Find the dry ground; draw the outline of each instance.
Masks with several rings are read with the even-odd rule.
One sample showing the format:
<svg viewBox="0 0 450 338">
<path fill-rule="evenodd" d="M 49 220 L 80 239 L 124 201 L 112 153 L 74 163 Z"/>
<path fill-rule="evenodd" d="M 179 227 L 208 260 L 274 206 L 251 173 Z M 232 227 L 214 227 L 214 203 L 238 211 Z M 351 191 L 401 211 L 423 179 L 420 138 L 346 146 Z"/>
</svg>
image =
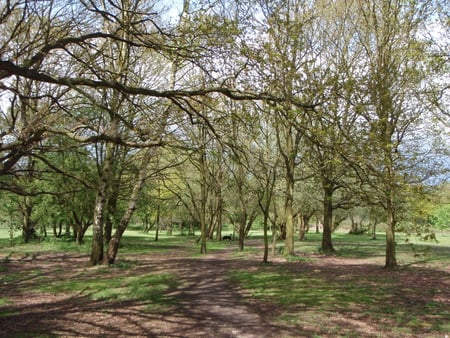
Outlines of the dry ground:
<svg viewBox="0 0 450 338">
<path fill-rule="evenodd" d="M 130 269 L 120 270 L 105 267 L 86 268 L 88 257 L 80 254 L 50 253 L 24 257 L 16 257 L 1 261 L 2 267 L 0 274 L 23 274 L 24 278 L 16 280 L 12 283 L 4 282 L 0 286 L 1 298 L 9 300 L 6 304 L 0 304 L 0 336 L 5 337 L 243 337 L 322 337 L 345 336 L 370 337 L 396 337 L 382 321 L 375 323 L 359 315 L 356 310 L 354 317 L 337 312 L 329 315 L 328 321 L 346 328 L 340 333 L 327 334 L 326 323 L 289 324 L 274 318 L 285 310 L 278 305 L 265 303 L 250 296 L 227 278 L 227 272 L 234 269 L 253 271 L 261 266 L 260 257 L 233 258 L 230 250 L 223 250 L 203 256 L 193 257 L 182 251 L 174 250 L 170 253 L 127 256 L 127 260 L 136 259 L 137 264 Z M 156 272 L 175 273 L 178 287 L 168 290 L 168 295 L 178 299 L 175 304 L 153 311 L 145 311 L 147 304 L 141 301 L 128 301 L 108 302 L 100 300 L 93 300 L 87 292 L 65 294 L 49 292 L 33 292 L 42 281 L 81 279 L 89 275 L 94 275 L 96 271 L 114 278 L 116 273 L 133 274 Z M 393 272 L 385 271 L 379 266 L 371 264 L 362 264 L 361 260 L 328 257 L 309 263 L 300 262 L 288 263 L 281 259 L 272 264 L 279 265 L 285 264 L 294 272 L 311 271 L 334 280 L 348 276 L 378 276 L 385 273 L 388 278 L 396 277 L 402 285 L 402 290 L 432 288 L 440 291 L 434 294 L 436 301 L 444 301 L 450 306 L 449 270 L 437 271 Z M 415 298 L 404 301 L 421 302 L 420 295 L 415 294 Z M 40 271 L 33 277 L 32 271 Z"/>
</svg>

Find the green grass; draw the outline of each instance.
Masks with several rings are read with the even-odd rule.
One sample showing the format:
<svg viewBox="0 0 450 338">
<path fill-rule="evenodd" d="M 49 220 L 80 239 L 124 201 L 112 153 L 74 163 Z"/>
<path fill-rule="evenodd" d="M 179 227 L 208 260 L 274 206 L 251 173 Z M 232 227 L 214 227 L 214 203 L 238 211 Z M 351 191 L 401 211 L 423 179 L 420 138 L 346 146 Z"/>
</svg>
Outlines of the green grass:
<svg viewBox="0 0 450 338">
<path fill-rule="evenodd" d="M 342 336 L 355 337 L 362 336 L 348 330 L 333 317 L 357 318 L 388 332 L 393 332 L 399 336 L 406 335 L 431 335 L 448 333 L 450 326 L 450 311 L 445 300 L 437 300 L 433 297 L 441 291 L 427 285 L 404 287 L 401 281 L 404 276 L 412 275 L 418 278 L 427 271 L 436 273 L 444 278 L 449 275 L 441 270 L 448 267 L 450 260 L 450 235 L 444 233 L 437 236 L 439 242 L 426 242 L 411 238 L 407 241 L 403 234 L 397 234 L 397 259 L 401 266 L 399 270 L 391 272 L 383 270 L 385 251 L 385 241 L 384 234 L 378 234 L 378 239 L 372 240 L 368 235 L 350 235 L 346 233 L 333 233 L 333 244 L 337 252 L 337 259 L 353 259 L 357 267 L 354 271 L 345 267 L 331 271 L 323 271 L 313 263 L 320 261 L 319 251 L 322 234 L 310 233 L 304 241 L 295 243 L 296 255 L 286 257 L 288 264 L 276 264 L 257 267 L 256 271 L 231 271 L 229 276 L 230 280 L 246 290 L 252 297 L 285 309 L 278 318 L 281 322 L 307 327 L 326 336 Z M 316 323 L 328 323 L 324 328 Z M 283 246 L 284 241 L 277 244 Z M 367 266 L 371 267 L 367 272 Z"/>
<path fill-rule="evenodd" d="M 353 317 L 355 313 L 366 321 L 376 323 L 382 321 L 388 324 L 391 330 L 414 332 L 433 331 L 445 332 L 448 328 L 448 320 L 450 316 L 450 310 L 445 302 L 439 302 L 431 299 L 432 291 L 428 290 L 403 290 L 395 277 L 389 277 L 382 274 L 366 276 L 356 275 L 334 276 L 324 275 L 319 271 L 309 270 L 298 272 L 294 272 L 285 266 L 268 266 L 260 268 L 256 271 L 231 271 L 229 277 L 231 281 L 240 285 L 253 297 L 261 300 L 270 304 L 275 304 L 286 309 L 285 313 L 278 318 L 282 321 L 304 326 L 305 322 L 328 322 L 332 316 L 338 314 L 347 317 Z M 428 300 L 410 301 L 422 292 L 426 295 L 431 294 Z"/>
<path fill-rule="evenodd" d="M 60 281 L 49 281 L 40 286 L 37 292 L 72 293 L 87 295 L 93 300 L 116 301 L 131 301 L 159 303 L 167 303 L 168 299 L 165 296 L 167 290 L 175 288 L 177 285 L 176 278 L 170 274 L 149 274 L 122 276 L 121 274 L 112 278 L 108 275 L 103 278 L 96 273 L 93 278 L 86 278 L 86 276 L 79 276 L 79 278 Z"/>
<path fill-rule="evenodd" d="M 256 265 L 253 271 L 233 270 L 229 272 L 229 279 L 244 289 L 252 297 L 284 309 L 277 318 L 280 322 L 309 327 L 320 336 L 335 336 L 358 337 L 358 333 L 352 333 L 350 326 L 343 327 L 335 317 L 340 315 L 346 318 L 354 318 L 396 333 L 400 336 L 422 333 L 448 333 L 450 329 L 450 311 L 444 302 L 432 296 L 440 292 L 430 287 L 417 289 L 414 285 L 407 289 L 400 282 L 401 273 L 419 275 L 435 268 L 447 267 L 450 260 L 450 234 L 442 233 L 437 236 L 438 242 L 424 242 L 413 238 L 406 242 L 406 236 L 397 234 L 397 258 L 402 267 L 399 271 L 383 272 L 385 244 L 384 234 L 378 234 L 378 240 L 372 240 L 368 235 L 351 235 L 341 232 L 333 233 L 333 242 L 338 258 L 354 259 L 362 269 L 355 272 L 342 265 L 342 270 L 325 271 L 317 265 L 321 258 L 319 251 L 322 234 L 308 233 L 305 241 L 295 243 L 296 256 L 287 257 L 287 264 Z M 169 273 L 150 273 L 141 270 L 140 255 L 168 255 L 180 249 L 194 260 L 199 254 L 198 236 L 167 235 L 161 231 L 158 242 L 154 242 L 154 233 L 145 234 L 136 229 L 129 229 L 123 237 L 116 264 L 111 267 L 82 268 L 65 276 L 65 271 L 58 272 L 56 267 L 50 275 L 34 268 L 19 272 L 9 272 L 6 263 L 13 259 L 33 258 L 43 252 L 57 252 L 80 253 L 87 256 L 90 250 L 90 237 L 86 236 L 85 243 L 80 246 L 65 239 L 48 239 L 23 245 L 16 238 L 12 247 L 7 231 L 0 231 L 0 284 L 19 285 L 27 280 L 32 287 L 19 291 L 31 292 L 69 293 L 107 302 L 118 302 L 131 301 L 145 304 L 148 312 L 158 312 L 177 303 L 177 299 L 168 295 L 170 291 L 179 287 L 176 275 Z M 212 253 L 227 248 L 235 248 L 233 259 L 244 259 L 264 254 L 260 248 L 245 246 L 243 253 L 237 250 L 238 241 L 207 241 L 208 252 Z M 250 240 L 258 240 L 262 246 L 261 232 L 254 231 Z M 0 297 L 0 307 L 8 305 L 8 299 Z M 7 312 L 2 312 L 0 316 L 13 316 Z M 365 269 L 368 265 L 373 266 L 372 272 Z M 320 323 L 328 323 L 325 330 Z M 58 275 L 62 278 L 56 279 L 50 276 Z M 283 246 L 284 241 L 277 244 Z"/>
<path fill-rule="evenodd" d="M 72 241 L 62 238 L 57 238 L 49 237 L 41 241 L 33 241 L 29 243 L 22 243 L 19 239 L 15 239 L 13 247 L 10 245 L 9 240 L 4 239 L 0 239 L 0 255 L 11 256 L 15 256 L 19 255 L 24 256 L 31 256 L 34 254 L 41 252 L 66 252 L 89 253 L 90 247 L 90 237 L 83 244 L 79 245 Z"/>
<path fill-rule="evenodd" d="M 370 284 L 360 283 L 354 280 L 346 279 L 344 284 L 341 280 L 334 281 L 323 278 L 318 274 L 295 274 L 281 267 L 273 268 L 269 267 L 268 271 L 261 270 L 257 273 L 242 271 L 234 271 L 229 274 L 232 281 L 241 283 L 251 292 L 254 297 L 271 301 L 275 301 L 279 304 L 288 306 L 293 305 L 308 308 L 314 307 L 322 311 L 328 311 L 335 308 L 335 304 L 339 304 L 343 308 L 351 308 L 357 304 L 366 306 L 379 301 L 385 301 L 386 295 L 383 290 L 375 289 L 371 289 Z"/>
</svg>

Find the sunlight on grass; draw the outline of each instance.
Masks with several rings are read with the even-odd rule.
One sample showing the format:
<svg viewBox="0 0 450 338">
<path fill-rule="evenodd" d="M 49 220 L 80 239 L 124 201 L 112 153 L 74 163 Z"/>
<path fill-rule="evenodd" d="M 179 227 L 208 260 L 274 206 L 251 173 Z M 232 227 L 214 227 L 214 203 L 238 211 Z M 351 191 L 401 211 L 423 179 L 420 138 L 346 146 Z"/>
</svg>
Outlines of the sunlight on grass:
<svg viewBox="0 0 450 338">
<path fill-rule="evenodd" d="M 273 261 L 270 265 L 256 264 L 251 271 L 229 270 L 229 279 L 246 291 L 246 295 L 286 311 L 280 311 L 276 321 L 299 326 L 324 336 L 358 337 L 343 318 L 352 323 L 362 323 L 374 326 L 374 331 L 386 327 L 398 336 L 422 333 L 449 332 L 450 312 L 445 301 L 435 295 L 446 294 L 437 286 L 427 285 L 418 290 L 413 283 L 402 286 L 400 277 L 411 272 L 418 281 L 422 279 L 420 273 L 426 273 L 430 267 L 439 267 L 434 272 L 443 270 L 450 260 L 450 234 L 438 235 L 438 242 L 425 242 L 412 238 L 406 243 L 406 236 L 397 235 L 397 256 L 402 268 L 391 273 L 383 271 L 385 244 L 384 234 L 379 233 L 377 241 L 366 235 L 351 235 L 341 232 L 333 233 L 333 243 L 338 255 L 330 258 L 319 254 L 322 233 L 309 233 L 304 241 L 295 241 L 295 255 L 286 257 L 277 254 L 281 259 Z M 79 253 L 88 260 L 91 237 L 87 236 L 83 245 L 79 246 L 66 239 L 49 239 L 24 245 L 17 241 L 12 248 L 8 238 L 0 240 L 0 282 L 7 287 L 17 287 L 20 292 L 47 292 L 86 296 L 93 300 L 108 302 L 133 302 L 143 306 L 144 312 L 159 313 L 178 304 L 171 291 L 182 286 L 174 273 L 150 273 L 146 266 L 154 255 L 161 259 L 177 254 L 194 260 L 199 257 L 198 237 L 175 235 L 171 236 L 161 233 L 158 241 L 154 241 L 154 233 L 146 234 L 132 229 L 126 232 L 120 244 L 119 257 L 113 266 L 99 266 L 87 269 L 82 263 L 72 270 L 64 265 L 64 259 L 60 256 L 50 270 L 40 270 L 34 265 L 42 253 L 55 252 Z M 255 232 L 242 252 L 238 251 L 238 241 L 207 241 L 208 254 L 226 250 L 232 260 L 259 260 L 258 255 L 262 256 L 262 237 Z M 326 259 L 335 262 L 341 260 L 350 261 L 357 269 L 337 264 L 332 272 L 324 270 L 332 265 L 319 265 Z M 6 311 L 9 300 L 0 298 L 0 304 Z M 28 269 L 15 270 L 22 264 L 27 265 Z M 278 241 L 278 245 L 284 246 L 284 241 Z M 367 269 L 368 264 L 377 270 Z M 0 312 L 0 316 L 12 315 Z M 145 257 L 145 266 L 140 260 Z"/>
<path fill-rule="evenodd" d="M 450 314 L 445 302 L 440 302 L 432 299 L 425 303 L 410 300 L 408 294 L 417 294 L 418 290 L 405 290 L 400 293 L 397 278 L 388 278 L 382 275 L 378 276 L 372 275 L 369 280 L 357 275 L 346 275 L 344 280 L 338 279 L 331 279 L 325 275 L 311 271 L 295 273 L 284 266 L 265 267 L 254 271 L 230 271 L 229 276 L 231 281 L 240 285 L 253 297 L 269 303 L 276 304 L 290 310 L 280 316 L 279 320 L 287 321 L 293 324 L 304 325 L 307 319 L 306 312 L 320 322 L 328 319 L 326 314 L 331 313 L 335 315 L 354 316 L 355 312 L 360 316 L 374 322 L 382 321 L 403 332 L 442 330 Z M 295 314 L 289 313 L 295 308 Z"/>
<path fill-rule="evenodd" d="M 0 254 L 9 257 L 15 257 L 19 256 L 26 257 L 31 256 L 40 252 L 66 252 L 83 253 L 88 254 L 90 249 L 90 241 L 86 241 L 81 246 L 72 241 L 66 239 L 60 238 L 48 238 L 39 242 L 34 241 L 26 244 L 17 241 L 14 246 L 10 246 L 9 241 L 4 239 L 0 240 Z"/>
<path fill-rule="evenodd" d="M 87 295 L 93 300 L 116 301 L 124 301 L 122 300 L 156 303 L 165 303 L 170 301 L 166 296 L 167 291 L 176 287 L 178 283 L 173 275 L 167 274 L 151 274 L 127 276 L 105 277 L 100 276 L 96 273 L 92 279 L 84 278 L 69 280 L 49 282 L 39 287 L 39 292 L 69 293 L 73 293 Z"/>
</svg>

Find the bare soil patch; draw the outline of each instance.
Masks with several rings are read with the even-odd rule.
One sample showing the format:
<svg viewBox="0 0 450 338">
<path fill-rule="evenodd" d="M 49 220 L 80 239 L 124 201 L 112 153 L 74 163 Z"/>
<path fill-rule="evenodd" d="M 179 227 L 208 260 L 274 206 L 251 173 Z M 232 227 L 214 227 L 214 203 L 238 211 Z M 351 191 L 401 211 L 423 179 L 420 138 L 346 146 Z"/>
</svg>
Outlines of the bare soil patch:
<svg viewBox="0 0 450 338">
<path fill-rule="evenodd" d="M 295 316 L 298 311 L 307 309 L 287 308 L 250 297 L 249 293 L 230 281 L 226 274 L 231 270 L 257 271 L 262 265 L 260 256 L 240 258 L 233 257 L 231 245 L 229 250 L 224 250 L 203 256 L 193 257 L 182 251 L 173 251 L 169 254 L 150 254 L 122 257 L 136 262 L 131 269 L 119 270 L 105 267 L 86 268 L 88 257 L 80 254 L 60 254 L 50 253 L 24 257 L 12 257 L 2 261 L 0 293 L 2 299 L 7 299 L 7 303 L 0 305 L 0 337 L 244 337 L 274 337 L 353 336 L 364 337 L 397 336 L 389 333 L 389 327 L 383 324 L 382 318 L 378 321 L 368 320 L 361 311 L 337 311 L 329 314 L 327 323 L 316 323 L 313 318 L 308 322 L 291 324 L 277 319 L 278 315 L 289 313 Z M 287 262 L 283 259 L 276 260 L 273 265 L 282 265 L 296 273 L 312 273 L 345 283 L 346 278 L 357 275 L 370 281 L 370 277 L 382 274 L 397 281 L 399 286 L 399 297 L 392 301 L 404 301 L 411 305 L 412 311 L 418 311 L 421 305 L 433 297 L 440 302 L 445 302 L 450 306 L 450 270 L 409 269 L 394 271 L 384 271 L 381 267 L 358 260 L 324 257 L 313 262 Z M 40 284 L 60 280 L 95 278 L 96 272 L 113 279 L 119 274 L 160 273 L 174 273 L 179 285 L 167 291 L 167 296 L 178 301 L 160 309 L 148 310 L 148 301 L 113 301 L 93 300 L 87 292 L 65 294 L 54 292 L 35 292 Z M 327 333 L 326 326 L 332 324 L 347 328 L 341 332 Z M 8 283 L 8 275 L 24 276 Z M 412 337 L 416 335 L 407 333 L 404 337 Z"/>
</svg>

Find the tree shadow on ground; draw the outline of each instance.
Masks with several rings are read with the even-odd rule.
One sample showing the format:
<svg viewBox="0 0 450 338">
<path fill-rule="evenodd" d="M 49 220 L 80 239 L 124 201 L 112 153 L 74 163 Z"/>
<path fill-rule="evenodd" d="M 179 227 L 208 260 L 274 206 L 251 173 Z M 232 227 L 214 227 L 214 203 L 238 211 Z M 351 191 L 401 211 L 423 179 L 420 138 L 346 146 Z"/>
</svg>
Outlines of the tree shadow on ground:
<svg viewBox="0 0 450 338">
<path fill-rule="evenodd" d="M 0 291 L 3 301 L 0 305 L 0 336 L 7 337 L 171 337 L 284 337 L 340 336 L 344 334 L 364 337 L 391 336 L 383 318 L 390 307 L 418 315 L 425 304 L 422 300 L 434 298 L 436 303 L 441 302 L 448 304 L 450 297 L 448 284 L 449 272 L 419 267 L 406 267 L 396 271 L 386 271 L 374 264 L 365 264 L 336 257 L 326 257 L 310 262 L 279 262 L 269 265 L 261 265 L 259 257 L 232 259 L 228 249 L 204 256 L 193 257 L 183 252 L 173 252 L 169 255 L 153 254 L 125 257 L 135 263 L 127 268 L 85 268 L 89 257 L 84 255 L 58 254 L 38 255 L 25 260 L 11 259 L 3 261 L 0 276 Z M 178 283 L 151 299 L 94 300 L 91 291 L 83 291 L 76 293 L 44 292 L 38 291 L 44 282 L 50 286 L 73 279 L 89 281 L 96 278 L 120 278 L 124 275 L 137 276 L 150 273 L 172 274 Z M 284 282 L 285 287 L 278 285 L 281 293 L 289 296 L 295 284 L 288 284 L 287 275 L 297 284 L 303 278 L 308 281 L 321 281 L 322 294 L 306 291 L 315 285 L 305 285 L 303 297 L 295 304 L 279 304 L 277 298 L 272 301 L 257 299 L 241 288 L 240 284 L 230 281 L 231 271 L 245 271 L 250 275 L 265 272 L 280 276 L 279 282 Z M 336 301 L 342 301 L 352 296 L 352 290 L 340 286 L 351 286 L 358 285 L 370 288 L 389 287 L 395 288 L 393 292 L 377 292 L 370 310 L 379 309 L 377 313 L 365 313 L 363 309 L 342 307 L 337 303 L 324 308 L 325 297 L 334 293 L 345 292 Z M 315 309 L 323 310 L 323 314 L 318 319 L 327 321 L 312 323 L 318 318 L 307 318 L 301 314 L 313 313 Z M 405 322 L 409 317 L 405 314 L 398 319 Z M 143 283 L 142 288 L 152 287 Z M 279 315 L 286 320 L 278 320 Z"/>
</svg>

